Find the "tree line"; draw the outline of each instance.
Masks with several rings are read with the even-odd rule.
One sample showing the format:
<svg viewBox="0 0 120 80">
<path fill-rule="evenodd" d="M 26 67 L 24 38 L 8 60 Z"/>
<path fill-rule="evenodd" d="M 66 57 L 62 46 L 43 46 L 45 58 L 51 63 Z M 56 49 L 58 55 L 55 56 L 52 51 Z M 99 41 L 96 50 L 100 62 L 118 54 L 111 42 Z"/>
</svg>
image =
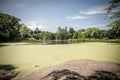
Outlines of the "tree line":
<svg viewBox="0 0 120 80">
<path fill-rule="evenodd" d="M 106 30 L 102 30 L 96 27 L 93 27 L 85 29 L 81 29 L 77 31 L 74 30 L 74 28 L 70 27 L 68 30 L 67 27 L 63 28 L 59 27 L 58 28 L 56 32 L 57 33 L 53 33 L 48 31 L 43 31 L 39 30 L 39 29 L 37 26 L 35 30 L 32 30 L 23 24 L 20 24 L 20 19 L 15 17 L 16 16 L 11 16 L 11 15 L 0 12 L 0 42 L 15 41 L 29 40 L 44 41 L 49 40 L 47 41 L 52 40 L 60 40 L 77 39 L 120 39 L 120 19 L 119 21 L 120 15 L 120 11 L 118 11 L 114 13 L 111 17 L 111 19 L 116 19 L 116 20 L 109 24 L 108 27 L 112 27 L 110 29 Z M 120 6 L 119 3 L 120 5 L 120 0 L 112 0 L 110 3 L 109 7 L 107 8 L 106 9 L 108 13 L 113 9 L 118 7 Z"/>
<path fill-rule="evenodd" d="M 37 26 L 35 30 L 32 30 L 23 24 L 20 24 L 19 21 L 21 20 L 13 16 L 7 14 L 1 13 L 0 14 L 0 42 L 15 41 L 26 40 L 31 39 L 43 41 L 44 40 L 60 40 L 77 39 L 120 39 L 120 29 L 118 25 L 115 27 L 110 28 L 112 29 L 106 30 L 100 30 L 99 28 L 95 27 L 93 27 L 85 29 L 81 29 L 77 31 L 73 30 L 75 29 L 71 27 L 67 30 L 67 27 L 64 28 L 58 27 L 58 30 L 54 33 L 46 31 L 41 31 Z"/>
<path fill-rule="evenodd" d="M 67 27 L 64 28 L 58 27 L 58 30 L 54 33 L 47 31 L 41 31 L 37 26 L 35 30 L 32 30 L 23 24 L 20 24 L 19 21 L 21 20 L 15 17 L 4 13 L 0 13 L 0 42 L 15 41 L 28 40 L 30 39 L 42 41 L 45 40 L 60 40 L 77 39 L 120 39 L 120 30 L 119 26 L 117 27 L 112 27 L 111 29 L 107 30 L 100 30 L 99 28 L 95 27 L 93 27 L 85 29 L 81 29 L 77 31 L 73 30 L 75 29 L 71 27 L 67 30 Z"/>
</svg>

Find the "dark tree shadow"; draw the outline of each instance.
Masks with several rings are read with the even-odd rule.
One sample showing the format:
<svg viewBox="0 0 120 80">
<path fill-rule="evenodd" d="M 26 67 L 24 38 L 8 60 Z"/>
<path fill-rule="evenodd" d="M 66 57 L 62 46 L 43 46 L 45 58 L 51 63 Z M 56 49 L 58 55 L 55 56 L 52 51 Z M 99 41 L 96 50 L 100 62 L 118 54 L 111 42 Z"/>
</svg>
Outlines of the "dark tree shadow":
<svg viewBox="0 0 120 80">
<path fill-rule="evenodd" d="M 17 71 L 0 71 L 0 80 L 10 80 L 15 77 L 21 72 Z"/>
<path fill-rule="evenodd" d="M 96 71 L 95 73 L 90 76 L 87 77 L 87 80 L 120 80 L 119 77 L 115 74 L 111 72 L 107 71 Z"/>
<path fill-rule="evenodd" d="M 7 64 L 9 65 L 4 65 L 0 64 L 0 70 L 10 71 L 15 69 L 16 67 L 12 65 Z"/>
<path fill-rule="evenodd" d="M 11 45 L 4 45 L 0 44 L 0 47 L 9 46 Z"/>
<path fill-rule="evenodd" d="M 59 71 L 57 70 L 52 72 L 43 78 L 42 77 L 43 80 L 48 77 L 52 77 L 52 79 L 50 80 L 85 80 L 85 77 L 80 75 L 77 73 L 73 71 L 70 71 L 66 69 Z"/>
<path fill-rule="evenodd" d="M 86 77 L 79 74 L 79 73 L 65 69 L 60 71 L 58 70 L 54 71 L 49 74 L 46 76 L 40 79 L 45 80 L 120 80 L 118 76 L 115 74 L 111 72 L 107 71 L 95 71 L 95 73 L 93 74 L 91 74 L 91 76 Z"/>
<path fill-rule="evenodd" d="M 14 69 L 18 68 L 12 65 L 4 65 L 0 64 L 0 80 L 10 80 L 15 77 L 21 72 L 19 71 L 15 71 Z"/>
</svg>

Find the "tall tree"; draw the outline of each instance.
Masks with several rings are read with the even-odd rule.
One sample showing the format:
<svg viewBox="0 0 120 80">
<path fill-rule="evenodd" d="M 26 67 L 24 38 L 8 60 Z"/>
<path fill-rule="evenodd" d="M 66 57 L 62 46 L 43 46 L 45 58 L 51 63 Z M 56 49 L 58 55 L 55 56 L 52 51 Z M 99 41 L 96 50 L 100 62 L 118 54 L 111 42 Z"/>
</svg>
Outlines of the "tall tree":
<svg viewBox="0 0 120 80">
<path fill-rule="evenodd" d="M 79 39 L 83 38 L 83 32 L 85 32 L 85 29 L 82 29 L 78 30 L 78 37 Z"/>
<path fill-rule="evenodd" d="M 68 33 L 66 29 L 60 29 L 56 34 L 58 40 L 67 40 L 68 38 Z"/>
<path fill-rule="evenodd" d="M 71 28 L 70 26 L 69 30 L 68 35 L 69 33 L 69 38 L 73 38 L 74 32 L 75 32 L 74 28 Z"/>
<path fill-rule="evenodd" d="M 17 40 L 20 38 L 20 32 L 19 34 L 20 24 L 19 23 L 20 19 L 10 15 L 4 13 L 0 13 L 0 41 L 4 41 Z"/>
<path fill-rule="evenodd" d="M 37 34 L 41 32 L 37 26 L 36 29 L 34 31 L 35 34 Z"/>
<path fill-rule="evenodd" d="M 108 25 L 108 26 L 112 28 L 109 30 L 109 38 L 115 39 L 119 38 L 117 39 L 120 39 L 120 10 L 116 10 L 116 12 L 114 12 L 114 13 L 111 17 L 111 19 L 117 19 Z M 112 2 L 111 0 L 108 8 L 106 8 L 106 9 L 109 14 L 110 12 L 111 11 L 114 9 L 116 9 L 120 8 L 120 0 L 112 0 Z M 111 35 L 111 36 L 110 37 L 110 35 Z"/>
<path fill-rule="evenodd" d="M 78 37 L 78 32 L 76 30 L 73 35 L 73 39 L 77 39 Z"/>
<path fill-rule="evenodd" d="M 34 37 L 32 35 L 32 30 L 28 28 L 23 24 L 20 26 L 20 30 L 19 30 L 22 41 L 23 40 Z"/>
</svg>

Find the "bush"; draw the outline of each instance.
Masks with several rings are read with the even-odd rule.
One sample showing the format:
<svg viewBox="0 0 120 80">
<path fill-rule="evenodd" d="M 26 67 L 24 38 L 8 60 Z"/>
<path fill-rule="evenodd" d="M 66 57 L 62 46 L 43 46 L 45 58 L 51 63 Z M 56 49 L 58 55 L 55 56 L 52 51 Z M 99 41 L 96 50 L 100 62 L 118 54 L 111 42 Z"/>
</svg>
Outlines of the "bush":
<svg viewBox="0 0 120 80">
<path fill-rule="evenodd" d="M 44 40 L 40 42 L 43 44 L 68 44 L 68 40 Z"/>
<path fill-rule="evenodd" d="M 88 42 L 102 42 L 115 43 L 120 43 L 120 40 L 118 39 L 110 39 L 112 40 L 108 39 L 97 39 L 91 38 L 93 39 L 69 39 L 68 42 L 69 44 L 73 43 L 77 43 Z"/>
<path fill-rule="evenodd" d="M 29 38 L 25 40 L 21 40 L 24 42 L 36 43 L 40 43 L 40 40 L 37 40 L 33 38 Z"/>
</svg>

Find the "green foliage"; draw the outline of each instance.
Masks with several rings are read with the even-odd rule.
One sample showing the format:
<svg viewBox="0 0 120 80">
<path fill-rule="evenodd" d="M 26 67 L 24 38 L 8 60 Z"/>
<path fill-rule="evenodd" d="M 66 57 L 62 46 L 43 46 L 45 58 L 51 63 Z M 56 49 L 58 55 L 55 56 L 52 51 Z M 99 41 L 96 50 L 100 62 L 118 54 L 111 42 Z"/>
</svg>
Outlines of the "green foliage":
<svg viewBox="0 0 120 80">
<path fill-rule="evenodd" d="M 32 30 L 28 28 L 24 25 L 21 25 L 19 30 L 20 34 L 20 39 L 23 40 L 30 38 L 34 37 L 32 35 Z"/>
<path fill-rule="evenodd" d="M 120 6 L 120 0 L 111 0 L 109 3 L 109 7 L 107 8 L 106 9 L 108 13 L 113 9 L 119 6 Z"/>
<path fill-rule="evenodd" d="M 1 13 L 0 14 L 0 41 L 7 41 L 14 40 L 18 40 L 20 35 L 19 31 L 20 27 L 18 26 L 20 26 L 19 21 L 21 20 L 13 16 L 7 14 Z"/>
<path fill-rule="evenodd" d="M 83 38 L 85 33 L 85 29 L 80 29 L 82 30 L 78 30 L 78 39 Z"/>
<path fill-rule="evenodd" d="M 116 19 L 117 17 L 117 20 L 114 21 L 108 25 L 110 28 L 111 26 L 111 28 L 108 33 L 109 38 L 112 39 L 120 39 L 120 18 L 119 20 L 120 16 L 120 11 L 118 11 L 114 12 L 114 13 L 111 18 L 111 19 L 115 18 Z M 109 7 L 107 8 L 106 9 L 108 13 L 114 9 L 115 8 L 119 8 L 120 4 L 120 0 L 112 0 L 110 3 Z"/>
<path fill-rule="evenodd" d="M 55 34 L 47 31 L 40 31 L 36 33 L 35 30 L 33 36 L 33 37 L 38 40 L 55 40 Z"/>
<path fill-rule="evenodd" d="M 23 42 L 32 43 L 40 43 L 41 41 L 34 38 L 27 38 L 29 39 L 22 40 Z"/>
<path fill-rule="evenodd" d="M 68 36 L 69 38 L 73 38 L 74 32 L 75 32 L 74 28 L 72 28 L 70 27 L 68 32 Z"/>
<path fill-rule="evenodd" d="M 77 39 L 78 37 L 78 32 L 75 31 L 73 35 L 73 39 Z"/>
<path fill-rule="evenodd" d="M 37 34 L 41 32 L 37 26 L 36 29 L 34 31 L 35 34 Z"/>
<path fill-rule="evenodd" d="M 68 33 L 66 29 L 60 29 L 56 34 L 57 39 L 60 40 L 67 40 L 68 38 Z"/>
<path fill-rule="evenodd" d="M 68 42 L 69 44 L 73 43 L 77 43 L 90 42 L 101 42 L 114 43 L 120 43 L 120 40 L 118 39 L 113 40 L 107 39 L 69 39 Z"/>
<path fill-rule="evenodd" d="M 100 39 L 100 34 L 103 32 L 96 27 L 91 27 L 93 28 L 89 28 L 85 30 L 86 29 L 82 29 L 78 31 L 78 39 L 84 38 L 82 39 L 86 38 L 90 39 L 91 38 Z M 101 35 L 101 37 L 102 37 L 102 36 Z"/>
<path fill-rule="evenodd" d="M 120 11 L 119 11 L 115 13 L 111 16 L 111 19 L 116 18 L 120 18 Z"/>
<path fill-rule="evenodd" d="M 7 14 L 1 13 L 0 14 L 0 42 L 14 41 L 18 41 L 33 42 L 40 42 L 44 44 L 44 43 L 47 44 L 57 44 L 73 42 L 84 42 L 89 41 L 87 42 L 92 41 L 101 41 L 97 39 L 103 39 L 101 40 L 108 39 L 120 39 L 120 20 L 117 19 L 117 20 L 108 25 L 108 26 L 112 28 L 108 30 L 100 30 L 99 28 L 95 27 L 93 27 L 85 29 L 81 29 L 77 31 L 74 30 L 74 28 L 70 27 L 68 31 L 67 32 L 67 27 L 64 28 L 58 27 L 58 29 L 56 33 L 49 32 L 47 31 L 43 31 L 39 30 L 38 26 L 34 31 L 33 31 L 23 24 L 20 24 L 19 21 L 21 20 L 13 16 Z M 119 18 L 120 16 L 120 12 L 116 12 L 111 18 Z M 111 8 L 112 9 L 115 7 Z M 110 9 L 109 10 L 110 12 Z"/>
</svg>

